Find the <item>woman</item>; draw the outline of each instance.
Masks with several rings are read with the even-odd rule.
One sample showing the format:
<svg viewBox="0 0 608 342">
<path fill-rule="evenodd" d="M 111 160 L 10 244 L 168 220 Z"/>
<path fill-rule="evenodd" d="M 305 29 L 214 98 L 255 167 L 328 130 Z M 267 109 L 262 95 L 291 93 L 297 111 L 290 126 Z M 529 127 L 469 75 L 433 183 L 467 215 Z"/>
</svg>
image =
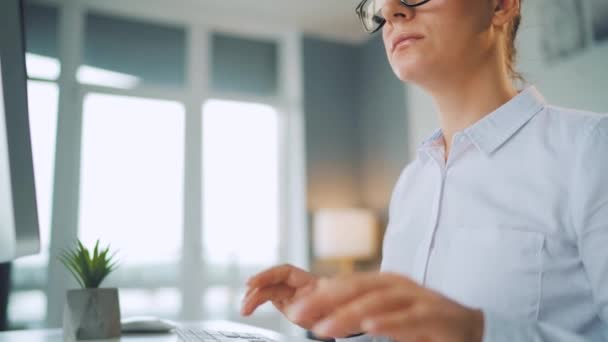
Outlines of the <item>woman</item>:
<svg viewBox="0 0 608 342">
<path fill-rule="evenodd" d="M 393 70 L 402 81 L 417 84 L 431 94 L 439 110 L 440 129 L 419 147 L 417 158 L 403 171 L 391 198 L 389 227 L 385 236 L 381 273 L 345 276 L 323 280 L 287 264 L 251 277 L 241 313 L 249 315 L 264 302 L 270 301 L 293 322 L 322 336 L 346 337 L 353 341 L 379 340 L 448 342 L 579 341 L 606 341 L 608 331 L 608 117 L 548 106 L 533 86 L 518 92 L 514 86 L 514 41 L 520 21 L 520 0 L 365 0 L 358 9 L 367 31 L 382 29 L 387 55 Z"/>
</svg>

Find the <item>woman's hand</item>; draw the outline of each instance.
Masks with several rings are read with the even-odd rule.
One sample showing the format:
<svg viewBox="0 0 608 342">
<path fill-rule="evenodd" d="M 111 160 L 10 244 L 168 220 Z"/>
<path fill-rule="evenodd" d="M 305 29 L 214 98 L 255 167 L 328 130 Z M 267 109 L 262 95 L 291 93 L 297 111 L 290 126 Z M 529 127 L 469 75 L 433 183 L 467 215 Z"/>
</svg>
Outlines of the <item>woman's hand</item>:
<svg viewBox="0 0 608 342">
<path fill-rule="evenodd" d="M 303 317 L 323 317 L 314 323 L 312 329 L 318 336 L 343 337 L 358 331 L 364 331 L 371 335 L 389 337 L 397 341 L 454 342 L 481 342 L 483 335 L 483 315 L 481 311 L 467 308 L 402 276 L 384 273 L 368 273 L 320 280 L 314 290 L 299 298 L 288 311 L 288 318 L 296 322 Z"/>
<path fill-rule="evenodd" d="M 290 265 L 281 265 L 255 275 L 247 281 L 248 289 L 243 301 L 243 305 L 240 313 L 245 316 L 249 316 L 261 305 L 269 301 L 284 315 L 293 303 L 313 291 L 319 279 L 310 273 Z M 305 329 L 309 329 L 322 317 L 314 316 L 301 315 L 297 320 L 290 320 Z"/>
</svg>

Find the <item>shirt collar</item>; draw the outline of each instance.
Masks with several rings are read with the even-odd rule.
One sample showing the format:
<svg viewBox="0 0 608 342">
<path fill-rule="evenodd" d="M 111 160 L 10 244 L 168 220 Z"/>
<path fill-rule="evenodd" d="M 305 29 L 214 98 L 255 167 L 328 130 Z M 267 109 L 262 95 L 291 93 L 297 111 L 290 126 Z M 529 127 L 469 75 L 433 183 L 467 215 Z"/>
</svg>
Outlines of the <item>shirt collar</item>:
<svg viewBox="0 0 608 342">
<path fill-rule="evenodd" d="M 478 149 L 489 155 L 495 151 L 501 146 L 540 111 L 546 103 L 543 97 L 534 86 L 529 86 L 512 99 L 493 112 L 487 115 L 474 124 L 463 131 L 464 134 L 469 137 Z M 443 144 L 439 139 L 442 135 L 441 130 L 436 130 L 431 136 L 423 141 L 419 148 L 419 152 L 423 152 L 428 149 Z"/>
</svg>

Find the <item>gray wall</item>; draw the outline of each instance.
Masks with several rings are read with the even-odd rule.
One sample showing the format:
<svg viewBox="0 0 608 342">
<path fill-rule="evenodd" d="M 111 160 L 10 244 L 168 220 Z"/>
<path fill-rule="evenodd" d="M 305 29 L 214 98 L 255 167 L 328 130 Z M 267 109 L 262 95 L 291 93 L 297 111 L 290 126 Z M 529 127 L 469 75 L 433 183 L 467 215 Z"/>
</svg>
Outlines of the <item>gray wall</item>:
<svg viewBox="0 0 608 342">
<path fill-rule="evenodd" d="M 406 106 L 406 101 L 402 83 L 395 75 L 390 67 L 385 52 L 381 36 L 379 34 L 359 48 L 359 61 L 358 84 L 359 100 L 358 104 L 359 126 L 358 134 L 360 141 L 360 162 L 362 201 L 366 207 L 375 209 L 381 212 L 387 208 L 391 193 L 397 179 L 408 160 Z"/>
<path fill-rule="evenodd" d="M 304 91 L 304 106 L 306 126 L 306 146 L 308 207 L 312 210 L 319 208 L 353 206 L 360 205 L 360 191 L 359 186 L 357 120 L 357 59 L 358 49 L 353 45 L 329 42 L 312 38 L 304 38 L 303 45 Z"/>
<path fill-rule="evenodd" d="M 519 38 L 519 68 L 529 82 L 536 84 L 550 103 L 562 106 L 607 113 L 608 111 L 608 47 L 608 40 L 593 43 L 592 32 L 588 32 L 587 43 L 592 46 L 552 63 L 546 61 L 542 52 L 542 34 L 547 31 L 555 38 L 560 39 L 551 27 L 537 24 L 547 21 L 542 19 L 546 12 L 541 1 L 528 1 L 524 4 L 523 23 Z M 590 3 L 585 2 L 588 11 L 592 11 Z M 556 25 L 563 25 L 564 21 L 558 21 Z M 602 17 L 604 21 L 608 21 L 608 17 Z M 584 26 L 591 26 L 589 22 Z M 598 13 L 602 16 L 606 13 Z"/>
<path fill-rule="evenodd" d="M 186 54 L 186 31 L 184 27 L 162 25 L 156 23 L 116 17 L 93 13 L 89 13 L 86 17 L 86 29 L 84 39 L 84 64 L 99 68 L 128 74 L 141 78 L 145 83 L 168 86 L 184 86 L 186 78 L 185 72 Z"/>
<path fill-rule="evenodd" d="M 310 38 L 304 38 L 304 62 L 308 200 L 309 208 L 360 206 L 375 209 L 381 214 L 385 214 L 393 187 L 407 159 L 406 101 L 402 83 L 396 78 L 389 67 L 381 40 L 379 36 L 362 45 L 343 44 Z"/>
<path fill-rule="evenodd" d="M 214 90 L 233 93 L 240 93 L 271 96 L 277 94 L 278 88 L 278 51 L 276 42 L 260 40 L 244 39 L 223 34 L 215 33 L 212 37 L 212 56 L 211 85 Z"/>
<path fill-rule="evenodd" d="M 25 12 L 26 38 L 27 51 L 31 53 L 54 58 L 59 58 L 58 45 L 58 22 L 59 12 L 57 8 L 37 4 L 33 5 L 28 3 L 24 8 Z"/>
</svg>

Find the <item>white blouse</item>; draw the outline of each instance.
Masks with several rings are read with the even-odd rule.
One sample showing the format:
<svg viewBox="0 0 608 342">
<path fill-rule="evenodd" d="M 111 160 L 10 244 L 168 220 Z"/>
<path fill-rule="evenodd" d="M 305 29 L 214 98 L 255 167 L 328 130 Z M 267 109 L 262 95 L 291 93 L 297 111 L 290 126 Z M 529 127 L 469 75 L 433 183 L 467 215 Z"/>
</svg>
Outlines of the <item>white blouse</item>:
<svg viewBox="0 0 608 342">
<path fill-rule="evenodd" d="M 421 145 L 416 159 L 403 171 L 392 196 L 389 225 L 384 239 L 382 270 L 400 273 L 467 306 L 482 309 L 485 315 L 484 342 L 543 341 L 551 342 L 608 341 L 608 116 L 548 106 L 534 87 L 529 87 L 499 109 L 454 136 L 452 148 L 446 164 L 442 134 L 438 131 Z M 373 341 L 368 335 L 342 341 Z"/>
</svg>

